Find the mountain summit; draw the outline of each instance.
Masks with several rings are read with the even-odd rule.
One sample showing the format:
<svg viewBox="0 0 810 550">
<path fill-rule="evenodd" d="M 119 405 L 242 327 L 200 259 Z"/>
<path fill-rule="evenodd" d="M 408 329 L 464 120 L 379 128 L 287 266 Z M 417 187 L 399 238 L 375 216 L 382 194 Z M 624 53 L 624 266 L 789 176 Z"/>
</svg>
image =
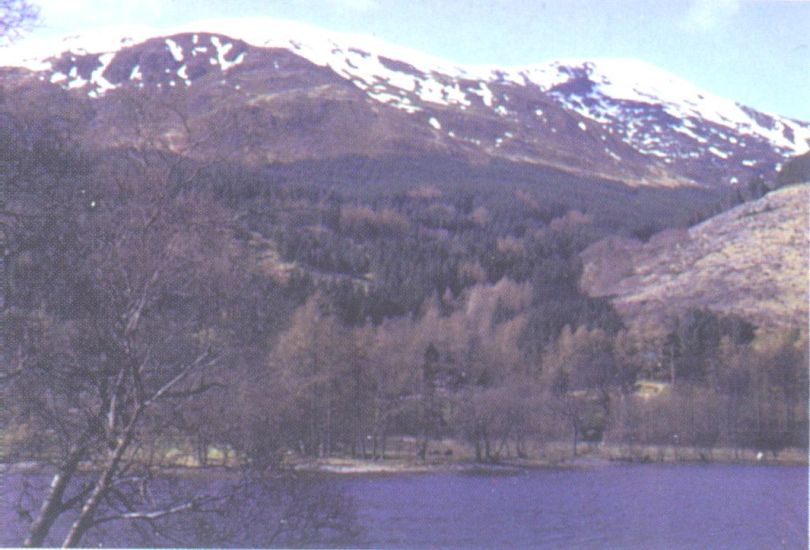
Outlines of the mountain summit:
<svg viewBox="0 0 810 550">
<path fill-rule="evenodd" d="M 746 181 L 759 174 L 769 174 L 788 157 L 810 150 L 810 124 L 764 113 L 708 93 L 648 63 L 632 59 L 562 60 L 522 67 L 463 66 L 383 42 L 375 38 L 334 33 L 296 23 L 260 18 L 204 21 L 169 30 L 117 26 L 49 42 L 22 45 L 0 53 L 0 65 L 19 69 L 5 71 L 7 85 L 55 84 L 75 96 L 91 100 L 102 124 L 93 124 L 93 137 L 105 143 L 126 143 L 120 99 L 124 93 L 154 94 L 183 91 L 193 119 L 218 128 L 236 120 L 242 135 L 216 147 L 235 148 L 244 159 L 258 163 L 340 157 L 345 155 L 428 154 L 448 155 L 478 163 L 502 160 L 540 165 L 577 174 L 588 174 L 635 186 L 692 186 L 714 188 Z"/>
</svg>

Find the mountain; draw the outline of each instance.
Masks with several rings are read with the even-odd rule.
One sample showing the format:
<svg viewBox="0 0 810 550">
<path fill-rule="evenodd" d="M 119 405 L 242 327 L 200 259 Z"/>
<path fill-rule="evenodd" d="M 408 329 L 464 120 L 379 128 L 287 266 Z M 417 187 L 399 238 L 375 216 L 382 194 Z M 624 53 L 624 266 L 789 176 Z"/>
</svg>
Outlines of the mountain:
<svg viewBox="0 0 810 550">
<path fill-rule="evenodd" d="M 183 90 L 194 123 L 228 129 L 214 148 L 221 152 L 223 146 L 254 162 L 283 162 L 350 155 L 437 154 L 486 164 L 494 159 L 546 166 L 576 174 L 600 177 L 635 186 L 691 186 L 714 187 L 746 181 L 758 173 L 770 174 L 786 157 L 810 150 L 810 124 L 763 113 L 703 91 L 645 62 L 621 59 L 567 60 L 523 67 L 460 66 L 371 38 L 333 33 L 290 22 L 255 18 L 200 22 L 166 32 L 142 28 L 112 28 L 1 52 L 0 65 L 24 67 L 30 70 L 5 71 L 4 84 L 31 85 L 31 80 L 53 83 L 72 94 L 92 99 L 98 117 L 89 134 L 102 144 L 127 142 L 121 99 L 125 92 Z"/>
<path fill-rule="evenodd" d="M 774 190 L 758 200 L 737 206 L 687 230 L 668 230 L 653 236 L 646 245 L 634 240 L 612 237 L 595 243 L 581 254 L 585 267 L 581 285 L 590 295 L 609 297 L 625 319 L 648 326 L 663 326 L 675 316 L 691 308 L 707 308 L 723 313 L 736 313 L 766 329 L 777 327 L 806 327 L 808 315 L 808 225 L 810 184 L 803 183 Z"/>
</svg>

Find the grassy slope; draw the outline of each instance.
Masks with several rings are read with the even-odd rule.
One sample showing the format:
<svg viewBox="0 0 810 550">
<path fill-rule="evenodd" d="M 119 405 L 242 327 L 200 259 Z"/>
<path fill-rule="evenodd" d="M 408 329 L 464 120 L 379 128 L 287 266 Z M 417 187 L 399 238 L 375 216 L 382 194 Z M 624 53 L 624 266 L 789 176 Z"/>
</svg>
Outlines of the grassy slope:
<svg viewBox="0 0 810 550">
<path fill-rule="evenodd" d="M 582 284 L 589 293 L 596 296 L 613 296 L 616 307 L 628 322 L 660 326 L 669 318 L 691 307 L 706 307 L 719 312 L 740 314 L 764 329 L 805 326 L 808 318 L 808 200 L 810 196 L 810 184 L 805 183 L 779 189 L 758 200 L 731 209 L 685 231 L 669 231 L 655 237 L 645 244 L 623 239 L 612 239 L 596 243 L 582 254 L 586 267 Z"/>
</svg>

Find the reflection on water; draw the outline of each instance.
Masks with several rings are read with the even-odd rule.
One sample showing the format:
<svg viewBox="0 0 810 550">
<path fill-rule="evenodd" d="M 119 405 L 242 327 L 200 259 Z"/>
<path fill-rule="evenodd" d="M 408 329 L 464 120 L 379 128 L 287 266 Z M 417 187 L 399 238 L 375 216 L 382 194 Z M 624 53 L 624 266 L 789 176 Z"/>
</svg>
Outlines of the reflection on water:
<svg viewBox="0 0 810 550">
<path fill-rule="evenodd" d="M 729 465 L 631 465 L 581 469 L 524 471 L 511 476 L 486 474 L 470 475 L 447 473 L 379 476 L 315 476 L 275 478 L 215 474 L 165 478 L 153 486 L 151 498 L 166 502 L 191 489 L 222 497 L 214 509 L 163 521 L 153 526 L 109 523 L 83 541 L 84 545 L 188 546 L 438 548 L 807 548 L 807 468 Z M 22 475 L 12 473 L 3 477 L 0 523 L 10 526 L 0 534 L 0 544 L 19 545 L 25 529 L 25 494 L 44 490 L 45 478 L 30 478 L 31 487 L 24 491 Z"/>
</svg>

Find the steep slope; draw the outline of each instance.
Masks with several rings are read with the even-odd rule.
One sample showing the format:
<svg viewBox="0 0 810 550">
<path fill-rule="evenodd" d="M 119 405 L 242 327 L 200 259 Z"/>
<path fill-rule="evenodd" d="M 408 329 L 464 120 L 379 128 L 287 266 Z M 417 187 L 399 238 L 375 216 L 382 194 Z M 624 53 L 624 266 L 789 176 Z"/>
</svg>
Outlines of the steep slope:
<svg viewBox="0 0 810 550">
<path fill-rule="evenodd" d="M 655 236 L 646 244 L 626 239 L 610 238 L 594 244 L 582 253 L 585 268 L 581 284 L 591 296 L 611 296 L 614 304 L 627 321 L 660 327 L 674 316 L 692 307 L 705 307 L 719 312 L 740 314 L 765 329 L 776 327 L 805 327 L 808 317 L 808 219 L 810 184 L 805 183 L 778 189 L 755 201 L 738 206 L 687 230 L 669 230 Z"/>
<path fill-rule="evenodd" d="M 777 183 L 781 186 L 810 181 L 810 151 L 791 159 L 786 163 L 779 172 L 777 179 Z"/>
<path fill-rule="evenodd" d="M 702 91 L 653 66 L 633 60 L 558 61 L 526 67 L 463 67 L 368 37 L 344 35 L 288 22 L 254 18 L 198 22 L 179 29 L 113 28 L 71 37 L 56 43 L 29 44 L 0 53 L 0 65 L 27 68 L 8 71 L 2 80 L 8 86 L 52 83 L 92 101 L 99 118 L 89 135 L 99 143 L 128 143 L 132 122 L 126 115 L 133 96 L 169 96 L 189 111 L 184 123 L 224 130 L 215 150 L 227 150 L 255 162 L 332 158 L 346 155 L 443 154 L 481 164 L 495 159 L 534 164 L 618 181 L 635 186 L 715 186 L 746 181 L 758 173 L 769 173 L 788 156 L 810 148 L 810 125 L 753 110 Z M 163 134 L 179 135 L 179 123 L 164 120 Z"/>
</svg>

